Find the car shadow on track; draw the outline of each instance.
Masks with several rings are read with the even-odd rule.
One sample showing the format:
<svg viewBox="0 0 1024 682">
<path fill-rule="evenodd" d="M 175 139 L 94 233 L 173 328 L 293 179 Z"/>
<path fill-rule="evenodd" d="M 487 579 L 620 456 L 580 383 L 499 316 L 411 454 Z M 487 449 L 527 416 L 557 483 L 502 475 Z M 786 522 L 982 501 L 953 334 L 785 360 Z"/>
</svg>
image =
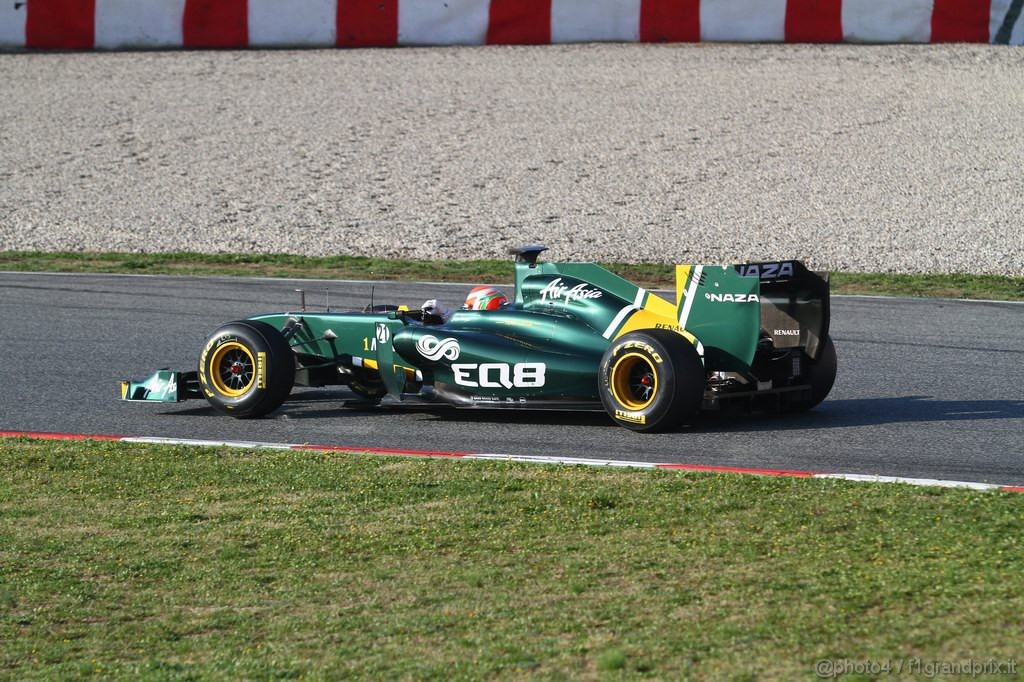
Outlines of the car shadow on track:
<svg viewBox="0 0 1024 682">
<path fill-rule="evenodd" d="M 815 409 L 807 412 L 785 414 L 728 412 L 722 413 L 703 413 L 693 422 L 680 428 L 677 432 L 715 433 L 846 428 L 884 424 L 1024 419 L 1024 401 L 1004 400 L 939 400 L 924 396 L 827 400 Z M 617 426 L 608 415 L 600 411 L 588 412 L 478 408 L 472 409 L 456 409 L 449 406 L 398 405 L 386 407 L 354 406 L 334 393 L 305 392 L 294 396 L 269 418 L 310 419 L 335 419 L 349 417 L 390 419 L 399 414 L 414 415 L 420 420 L 475 424 L 561 425 L 605 428 Z M 170 410 L 161 414 L 179 416 L 219 416 L 211 407 L 205 406 Z"/>
<path fill-rule="evenodd" d="M 844 428 L 899 423 L 945 422 L 1012 419 L 1024 419 L 1024 401 L 1001 400 L 973 401 L 936 400 L 925 396 L 909 396 L 896 398 L 850 399 L 828 400 L 812 411 L 786 414 L 729 412 L 721 413 L 703 413 L 694 421 L 679 428 L 675 432 L 714 433 Z M 451 422 L 516 424 L 543 424 L 604 427 L 617 425 L 602 412 L 575 412 L 484 410 L 447 410 L 428 412 L 435 419 Z"/>
<path fill-rule="evenodd" d="M 974 400 L 964 401 L 935 399 L 927 396 L 904 396 L 906 397 L 827 400 L 812 411 L 792 414 L 757 413 L 753 414 L 704 414 L 693 427 L 700 432 L 733 432 L 775 430 L 824 429 L 908 423 L 974 421 L 1012 419 L 1024 419 L 1024 400 Z"/>
<path fill-rule="evenodd" d="M 616 426 L 608 415 L 602 412 L 581 412 L 538 410 L 520 410 L 475 408 L 471 410 L 461 410 L 449 409 L 440 411 L 434 410 L 424 414 L 429 418 L 451 423 L 496 424 L 548 425 L 580 426 L 601 428 Z"/>
</svg>

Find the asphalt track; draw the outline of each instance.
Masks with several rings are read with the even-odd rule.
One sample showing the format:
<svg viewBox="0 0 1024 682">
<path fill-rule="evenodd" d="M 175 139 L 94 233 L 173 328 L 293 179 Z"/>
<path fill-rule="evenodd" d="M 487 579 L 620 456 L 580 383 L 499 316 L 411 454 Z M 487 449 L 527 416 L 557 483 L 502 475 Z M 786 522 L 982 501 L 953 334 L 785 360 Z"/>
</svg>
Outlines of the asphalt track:
<svg viewBox="0 0 1024 682">
<path fill-rule="evenodd" d="M 832 331 L 841 361 L 837 383 L 829 400 L 810 413 L 785 417 L 750 415 L 711 418 L 673 433 L 641 436 L 614 425 L 603 414 L 426 411 L 405 409 L 354 411 L 342 408 L 343 393 L 301 388 L 272 418 L 243 422 L 217 415 L 200 400 L 175 405 L 122 403 L 118 399 L 118 380 L 164 367 L 192 369 L 203 338 L 221 323 L 263 312 L 297 308 L 296 288 L 305 288 L 309 308 L 321 307 L 329 288 L 332 308 L 363 306 L 373 293 L 375 302 L 411 303 L 437 296 L 454 304 L 461 300 L 469 286 L 444 284 L 297 281 L 259 279 L 0 273 L 0 342 L 4 349 L 0 372 L 0 430 L 40 431 L 301 443 L 380 448 L 406 448 L 611 459 L 896 476 L 1024 485 L 1024 305 L 1012 303 L 849 297 L 834 297 Z"/>
</svg>

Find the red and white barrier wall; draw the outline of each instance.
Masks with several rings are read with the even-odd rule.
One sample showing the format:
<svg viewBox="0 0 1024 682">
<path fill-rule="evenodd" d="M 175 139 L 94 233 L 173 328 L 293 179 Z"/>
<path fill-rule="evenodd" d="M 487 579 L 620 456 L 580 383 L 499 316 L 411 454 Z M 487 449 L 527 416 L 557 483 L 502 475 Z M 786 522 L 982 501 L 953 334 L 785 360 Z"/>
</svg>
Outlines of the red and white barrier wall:
<svg viewBox="0 0 1024 682">
<path fill-rule="evenodd" d="M 847 42 L 902 43 L 956 42 L 1024 44 L 1023 0 L 0 0 L 0 49 L 147 49 L 277 47 L 351 47 L 468 44 L 536 44 L 603 41 L 630 42 Z"/>
</svg>

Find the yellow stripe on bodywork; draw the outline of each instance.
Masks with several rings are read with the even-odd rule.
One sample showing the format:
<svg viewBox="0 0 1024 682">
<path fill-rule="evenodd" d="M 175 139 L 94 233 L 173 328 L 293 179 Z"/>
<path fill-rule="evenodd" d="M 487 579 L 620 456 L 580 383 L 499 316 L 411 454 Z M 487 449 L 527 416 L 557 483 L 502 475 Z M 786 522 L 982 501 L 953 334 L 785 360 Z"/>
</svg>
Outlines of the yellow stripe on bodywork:
<svg viewBox="0 0 1024 682">
<path fill-rule="evenodd" d="M 676 305 L 678 306 L 682 304 L 686 284 L 693 266 L 687 265 L 676 265 Z"/>
<path fill-rule="evenodd" d="M 623 324 L 614 338 L 617 338 L 629 332 L 650 329 L 655 329 L 664 328 L 672 330 L 679 325 L 673 318 L 655 314 L 645 309 L 637 311 L 626 320 L 625 324 Z"/>
<path fill-rule="evenodd" d="M 695 266 L 691 273 L 690 266 L 676 265 L 677 279 L 677 294 L 676 311 L 678 315 L 678 322 L 681 326 L 686 327 L 694 301 L 696 290 L 700 283 L 704 266 Z"/>
<path fill-rule="evenodd" d="M 379 371 L 379 366 L 377 361 L 372 359 L 362 358 L 362 366 L 369 369 Z M 415 377 L 417 369 L 400 365 L 394 365 L 395 368 L 403 370 L 409 377 Z"/>
<path fill-rule="evenodd" d="M 654 314 L 672 319 L 675 319 L 675 307 L 669 302 L 653 293 L 648 293 L 647 299 L 643 306 L 643 310 Z"/>
<path fill-rule="evenodd" d="M 648 292 L 642 308 L 629 316 L 615 335 L 616 339 L 629 332 L 651 329 L 661 329 L 678 333 L 695 346 L 703 360 L 704 350 L 703 346 L 695 336 L 680 325 L 676 316 L 679 304 L 683 302 L 684 294 L 691 272 L 691 265 L 677 265 L 677 286 L 676 293 L 678 305 L 674 305 L 653 293 Z"/>
<path fill-rule="evenodd" d="M 638 310 L 628 317 L 613 338 L 617 338 L 628 332 L 648 329 L 668 329 L 672 331 L 681 331 L 675 316 L 675 306 L 666 300 L 651 292 L 648 292 L 644 301 L 642 309 Z"/>
</svg>

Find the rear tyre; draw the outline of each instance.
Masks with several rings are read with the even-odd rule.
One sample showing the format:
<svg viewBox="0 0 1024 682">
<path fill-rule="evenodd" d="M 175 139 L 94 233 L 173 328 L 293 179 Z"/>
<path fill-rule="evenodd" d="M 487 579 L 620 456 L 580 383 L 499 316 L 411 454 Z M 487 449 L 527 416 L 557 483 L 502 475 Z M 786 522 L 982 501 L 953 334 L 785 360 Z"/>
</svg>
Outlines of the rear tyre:
<svg viewBox="0 0 1024 682">
<path fill-rule="evenodd" d="M 705 371 L 699 354 L 693 344 L 678 334 L 663 329 L 628 333 L 619 338 L 604 352 L 599 371 L 599 391 L 603 403 L 610 416 L 620 425 L 635 431 L 648 432 L 663 431 L 678 427 L 684 420 L 697 414 L 703 401 L 705 386 Z"/>
<path fill-rule="evenodd" d="M 813 408 L 825 400 L 833 387 L 837 373 L 837 356 L 835 347 L 830 337 L 826 336 L 818 360 L 814 361 L 807 360 L 804 364 L 802 380 L 810 385 L 810 395 L 808 399 L 792 402 L 789 408 L 793 411 L 805 411 Z"/>
<path fill-rule="evenodd" d="M 238 418 L 257 418 L 273 412 L 284 402 L 293 387 L 295 371 L 295 359 L 288 342 L 278 330 L 265 322 L 244 320 L 230 323 L 221 327 L 208 337 L 199 360 L 199 378 L 202 391 L 212 407 L 219 412 Z"/>
</svg>

